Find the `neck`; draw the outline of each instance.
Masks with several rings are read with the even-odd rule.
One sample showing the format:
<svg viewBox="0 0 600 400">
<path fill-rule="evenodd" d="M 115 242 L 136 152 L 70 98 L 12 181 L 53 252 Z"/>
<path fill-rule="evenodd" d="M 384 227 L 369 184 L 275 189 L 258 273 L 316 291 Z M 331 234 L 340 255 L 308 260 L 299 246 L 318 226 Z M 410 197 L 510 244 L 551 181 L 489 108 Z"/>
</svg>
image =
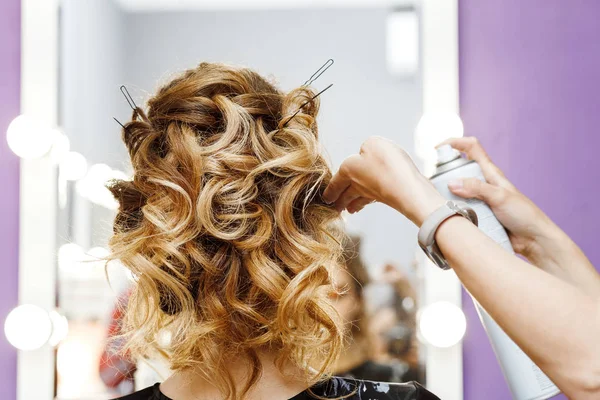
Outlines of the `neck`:
<svg viewBox="0 0 600 400">
<path fill-rule="evenodd" d="M 356 340 L 352 339 L 352 340 L 344 349 L 339 358 L 335 364 L 334 369 L 334 374 L 339 374 L 344 373 L 364 363 L 368 358 L 366 352 L 364 348 L 364 344 L 362 340 Z"/>
<path fill-rule="evenodd" d="M 275 365 L 276 353 L 262 352 L 258 354 L 262 367 L 262 373 L 257 382 L 244 397 L 244 399 L 253 400 L 279 399 L 283 400 L 291 398 L 306 389 L 308 385 L 303 379 L 298 378 L 303 376 L 304 372 L 290 364 L 284 365 L 282 372 Z M 163 394 L 170 398 L 180 400 L 221 400 L 225 398 L 224 394 L 212 383 L 205 378 L 196 368 L 183 371 L 175 372 L 171 377 L 161 384 L 160 389 Z M 240 358 L 229 360 L 227 371 L 235 382 L 240 384 L 236 386 L 237 394 L 239 396 L 249 376 L 247 359 Z"/>
</svg>

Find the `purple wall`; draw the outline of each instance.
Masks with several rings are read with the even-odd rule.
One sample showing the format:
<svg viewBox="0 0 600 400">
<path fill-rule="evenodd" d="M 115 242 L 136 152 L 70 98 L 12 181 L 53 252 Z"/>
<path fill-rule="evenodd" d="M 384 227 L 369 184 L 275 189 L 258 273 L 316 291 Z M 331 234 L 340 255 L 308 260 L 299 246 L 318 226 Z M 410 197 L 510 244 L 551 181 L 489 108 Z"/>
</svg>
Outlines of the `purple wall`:
<svg viewBox="0 0 600 400">
<path fill-rule="evenodd" d="M 478 136 L 494 160 L 514 183 L 558 223 L 581 247 L 595 265 L 600 266 L 600 248 L 597 244 L 600 209 L 597 204 L 600 193 L 600 82 L 600 2 L 587 0 L 459 0 L 460 52 L 460 102 L 466 135 Z M 465 305 L 469 326 L 464 345 L 465 400 L 505 400 L 511 397 L 470 301 L 465 297 Z"/>
<path fill-rule="evenodd" d="M 20 106 L 20 44 L 21 12 L 19 0 L 1 0 L 0 5 L 0 184 L 2 191 L 0 198 L 0 320 L 2 329 L 0 331 L 0 392 L 3 399 L 16 399 L 16 352 L 13 347 L 8 344 L 3 333 L 3 322 L 8 312 L 17 304 L 18 270 L 19 176 L 19 160 L 9 149 L 6 143 L 5 136 L 6 129 L 11 120 L 19 114 Z"/>
</svg>

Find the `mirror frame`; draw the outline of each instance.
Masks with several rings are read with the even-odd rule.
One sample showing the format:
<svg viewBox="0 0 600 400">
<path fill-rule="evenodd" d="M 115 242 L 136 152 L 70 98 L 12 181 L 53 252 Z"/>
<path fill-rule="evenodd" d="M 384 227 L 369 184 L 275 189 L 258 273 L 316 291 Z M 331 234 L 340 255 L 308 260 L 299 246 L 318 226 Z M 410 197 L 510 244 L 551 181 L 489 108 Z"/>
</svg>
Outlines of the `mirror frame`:
<svg viewBox="0 0 600 400">
<path fill-rule="evenodd" d="M 56 250 L 55 234 L 57 226 L 57 188 L 56 169 L 47 156 L 36 160 L 21 160 L 20 185 L 19 304 L 34 304 L 49 310 L 55 308 L 56 274 L 55 270 Z M 21 100 L 21 111 L 51 126 L 56 126 L 58 111 L 58 58 L 59 0 L 22 0 Z M 388 0 L 390 7 L 411 5 L 419 8 L 421 16 L 421 73 L 423 96 L 423 112 L 438 111 L 459 112 L 458 36 L 458 0 Z M 17 400 L 52 399 L 47 395 L 54 392 L 55 350 L 47 345 L 35 351 L 19 351 L 17 363 Z M 463 400 L 462 343 L 454 346 L 442 349 L 426 345 L 426 378 L 427 388 L 445 400 Z M 418 250 L 418 256 L 425 283 L 422 307 L 442 299 L 462 307 L 460 283 L 453 272 L 437 270 Z"/>
</svg>

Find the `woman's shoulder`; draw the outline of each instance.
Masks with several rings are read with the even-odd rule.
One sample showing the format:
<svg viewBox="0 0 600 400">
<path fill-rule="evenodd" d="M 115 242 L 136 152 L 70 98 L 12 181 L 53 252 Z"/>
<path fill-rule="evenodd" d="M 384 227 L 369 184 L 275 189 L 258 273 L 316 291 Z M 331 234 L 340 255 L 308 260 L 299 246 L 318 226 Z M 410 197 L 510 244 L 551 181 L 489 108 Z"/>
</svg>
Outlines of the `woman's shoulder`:
<svg viewBox="0 0 600 400">
<path fill-rule="evenodd" d="M 313 387 L 312 392 L 319 397 L 332 398 L 336 398 L 343 397 L 349 400 L 369 399 L 376 400 L 439 400 L 439 398 L 427 390 L 417 382 L 399 383 L 390 383 L 338 377 L 332 377 L 326 381 Z"/>
</svg>

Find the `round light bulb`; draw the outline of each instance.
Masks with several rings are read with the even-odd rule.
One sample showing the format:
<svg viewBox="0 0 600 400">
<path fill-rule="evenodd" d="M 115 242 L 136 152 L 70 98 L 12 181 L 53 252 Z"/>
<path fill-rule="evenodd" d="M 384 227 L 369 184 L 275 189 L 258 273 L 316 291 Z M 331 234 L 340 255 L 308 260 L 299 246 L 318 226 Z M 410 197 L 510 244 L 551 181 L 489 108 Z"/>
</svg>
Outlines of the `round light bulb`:
<svg viewBox="0 0 600 400">
<path fill-rule="evenodd" d="M 74 243 L 66 243 L 61 246 L 58 251 L 58 264 L 60 269 L 66 271 L 74 271 L 78 269 L 77 267 L 90 258 L 86 256 L 86 255 L 83 249 L 78 245 Z"/>
<path fill-rule="evenodd" d="M 52 146 L 50 150 L 50 158 L 54 164 L 59 165 L 62 160 L 66 157 L 70 150 L 70 141 L 68 137 L 58 129 L 53 130 L 54 137 Z"/>
<path fill-rule="evenodd" d="M 464 336 L 466 329 L 466 319 L 462 310 L 457 306 L 451 303 L 445 301 L 441 301 L 432 304 L 423 309 L 420 313 L 419 318 L 419 334 L 426 342 L 436 347 L 445 348 L 453 346 L 459 342 Z"/>
<path fill-rule="evenodd" d="M 86 175 L 87 169 L 87 162 L 84 156 L 77 152 L 71 151 L 66 154 L 62 160 L 59 165 L 61 175 L 64 179 L 72 181 L 76 181 L 82 178 Z"/>
<path fill-rule="evenodd" d="M 114 210 L 118 208 L 118 203 L 106 186 L 112 179 L 126 179 L 126 174 L 120 171 L 111 169 L 107 164 L 95 164 L 91 166 L 87 175 L 77 183 L 77 192 L 83 197 L 89 200 L 93 203 Z"/>
<path fill-rule="evenodd" d="M 50 319 L 52 323 L 52 333 L 48 341 L 51 346 L 57 346 L 61 341 L 65 339 L 68 333 L 69 328 L 68 321 L 66 317 L 55 310 L 54 310 L 49 313 Z"/>
<path fill-rule="evenodd" d="M 94 247 L 87 252 L 88 255 L 92 257 L 92 259 L 101 261 L 105 259 L 110 255 L 110 251 L 108 249 L 101 247 Z"/>
<path fill-rule="evenodd" d="M 59 345 L 57 350 L 56 363 L 57 371 L 61 379 L 77 382 L 85 381 L 89 376 L 90 371 L 88 367 L 94 365 L 94 347 L 83 339 L 70 338 Z"/>
<path fill-rule="evenodd" d="M 41 157 L 49 151 L 53 143 L 54 137 L 52 130 L 30 117 L 25 115 L 20 115 L 11 122 L 8 128 L 6 137 L 9 148 L 18 156 L 25 159 L 33 159 Z"/>
<path fill-rule="evenodd" d="M 436 158 L 435 146 L 449 138 L 464 136 L 464 129 L 463 124 L 460 118 L 457 114 L 450 112 L 428 112 L 422 116 L 417 126 L 415 133 L 415 146 L 417 154 L 422 160 L 435 162 Z"/>
<path fill-rule="evenodd" d="M 48 340 L 52 332 L 52 323 L 48 313 L 43 308 L 33 305 L 21 305 L 12 310 L 8 315 L 5 321 L 4 329 L 7 340 L 16 348 L 22 350 L 34 350 L 43 346 Z"/>
</svg>

